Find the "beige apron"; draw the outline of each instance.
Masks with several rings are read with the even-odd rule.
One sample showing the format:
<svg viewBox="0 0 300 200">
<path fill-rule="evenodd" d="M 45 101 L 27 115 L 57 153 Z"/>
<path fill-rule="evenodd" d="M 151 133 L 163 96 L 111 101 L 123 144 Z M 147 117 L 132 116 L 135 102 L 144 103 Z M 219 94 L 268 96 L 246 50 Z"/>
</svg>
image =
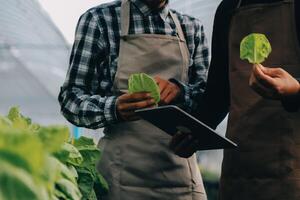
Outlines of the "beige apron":
<svg viewBox="0 0 300 200">
<path fill-rule="evenodd" d="M 99 171 L 103 174 L 109 184 L 110 190 L 108 195 L 103 198 L 106 200 L 148 200 L 152 199 L 171 200 L 201 200 L 206 199 L 201 177 L 197 164 L 195 155 L 188 159 L 184 159 L 175 155 L 168 147 L 171 137 L 157 128 L 142 120 L 132 122 L 125 122 L 110 126 L 105 128 L 105 136 L 101 140 L 99 146 L 103 149 L 102 158 L 98 166 Z M 180 24 L 176 16 L 170 12 L 170 14 L 176 25 L 178 37 L 163 35 L 148 34 L 128 35 L 130 14 L 130 1 L 123 0 L 121 10 L 121 28 L 122 34 L 120 44 L 120 49 L 117 70 L 114 83 L 114 93 L 119 94 L 122 92 L 126 92 L 128 87 L 128 77 L 133 73 L 143 72 L 153 76 L 158 75 L 165 79 L 175 78 L 184 82 L 187 82 L 189 54 Z"/>
<path fill-rule="evenodd" d="M 240 42 L 243 37 L 251 33 L 264 33 L 270 40 L 273 50 L 269 58 L 263 64 L 269 67 L 282 67 L 295 77 L 300 77 L 300 52 L 298 44 L 294 13 L 294 1 L 288 0 L 270 4 L 259 4 L 238 8 L 234 14 L 231 24 L 229 40 L 229 55 L 231 99 L 231 104 L 227 134 L 227 137 L 233 140 L 239 144 L 239 149 L 235 150 L 226 150 L 224 154 L 221 183 L 220 200 L 300 200 L 300 112 L 296 113 L 288 113 L 282 106 L 280 101 L 267 100 L 263 98 L 250 89 L 248 83 L 252 68 L 252 66 L 239 58 L 239 50 Z"/>
</svg>

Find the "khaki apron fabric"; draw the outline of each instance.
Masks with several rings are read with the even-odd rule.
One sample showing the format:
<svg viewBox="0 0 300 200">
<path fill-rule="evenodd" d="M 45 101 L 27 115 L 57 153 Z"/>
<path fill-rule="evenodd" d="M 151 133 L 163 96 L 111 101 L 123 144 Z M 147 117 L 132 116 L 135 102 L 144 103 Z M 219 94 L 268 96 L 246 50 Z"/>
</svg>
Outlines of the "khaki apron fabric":
<svg viewBox="0 0 300 200">
<path fill-rule="evenodd" d="M 296 113 L 289 113 L 284 110 L 280 101 L 267 100 L 261 97 L 253 91 L 248 85 L 250 75 L 253 66 L 239 58 L 239 49 L 240 43 L 243 37 L 251 33 L 264 33 L 269 39 L 272 46 L 273 50 L 269 58 L 263 64 L 269 67 L 282 67 L 295 77 L 300 77 L 300 52 L 296 32 L 294 12 L 294 2 L 289 0 L 270 4 L 259 4 L 238 8 L 234 14 L 231 25 L 229 39 L 229 55 L 231 98 L 231 104 L 227 134 L 226 136 L 239 144 L 239 149 L 235 150 L 226 150 L 224 154 L 221 183 L 220 200 L 300 200 L 300 112 Z"/>
<path fill-rule="evenodd" d="M 98 166 L 98 170 L 102 173 L 109 184 L 110 190 L 108 195 L 103 198 L 106 200 L 148 200 L 152 199 L 171 200 L 202 200 L 206 198 L 200 173 L 197 164 L 195 155 L 188 159 L 180 158 L 170 151 L 168 145 L 170 141 L 171 137 L 157 128 L 142 120 L 132 122 L 125 122 L 110 126 L 105 128 L 105 136 L 101 140 L 99 145 L 102 150 L 102 158 Z M 121 26 L 122 32 L 117 70 L 114 83 L 114 91 L 117 95 L 128 90 L 128 78 L 133 73 L 143 72 L 153 76 L 158 75 L 166 79 L 175 78 L 185 82 L 187 81 L 189 54 L 180 24 L 176 16 L 170 12 L 170 14 L 176 25 L 177 29 L 178 37 L 163 35 L 146 34 L 132 35 L 128 35 L 130 14 L 130 1 L 123 0 L 121 11 Z"/>
</svg>

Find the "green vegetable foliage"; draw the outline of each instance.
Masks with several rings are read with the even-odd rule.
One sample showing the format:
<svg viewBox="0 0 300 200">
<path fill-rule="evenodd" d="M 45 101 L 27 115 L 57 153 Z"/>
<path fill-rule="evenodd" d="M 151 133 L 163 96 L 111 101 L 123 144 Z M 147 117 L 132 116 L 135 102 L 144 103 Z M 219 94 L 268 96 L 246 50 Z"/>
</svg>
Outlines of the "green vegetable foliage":
<svg viewBox="0 0 300 200">
<path fill-rule="evenodd" d="M 155 80 L 150 76 L 144 73 L 139 73 L 137 74 L 132 74 L 129 78 L 128 84 L 129 88 L 128 87 L 129 93 L 145 92 L 149 92 L 157 104 L 160 100 L 160 90 Z"/>
<path fill-rule="evenodd" d="M 74 141 L 75 145 L 72 144 L 69 139 L 70 134 L 67 127 L 63 126 L 53 126 L 43 127 L 32 123 L 30 118 L 24 117 L 19 111 L 18 107 L 11 108 L 7 117 L 0 116 L 0 200 L 88 200 L 101 199 L 101 195 L 107 192 L 108 188 L 107 184 L 100 174 L 96 170 L 96 163 L 100 158 L 100 152 L 92 140 L 84 137 Z"/>
<path fill-rule="evenodd" d="M 247 59 L 250 63 L 255 64 L 259 64 L 265 61 L 266 58 L 268 57 L 272 50 L 270 42 L 264 34 L 254 33 L 245 37 L 242 41 L 240 47 L 240 57 L 242 60 Z"/>
</svg>

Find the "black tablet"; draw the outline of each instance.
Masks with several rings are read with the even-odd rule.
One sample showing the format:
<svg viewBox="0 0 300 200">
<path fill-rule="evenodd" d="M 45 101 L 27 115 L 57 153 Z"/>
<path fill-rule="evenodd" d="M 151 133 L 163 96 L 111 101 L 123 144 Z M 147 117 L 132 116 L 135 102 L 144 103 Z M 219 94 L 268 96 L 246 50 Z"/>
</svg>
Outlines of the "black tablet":
<svg viewBox="0 0 300 200">
<path fill-rule="evenodd" d="M 222 136 L 217 133 L 212 129 L 197 119 L 176 106 L 168 105 L 169 106 L 164 106 L 153 108 L 142 109 L 135 111 L 139 116 L 165 132 L 170 135 L 173 135 L 179 131 L 185 132 L 189 132 L 199 140 L 199 150 L 224 149 L 231 148 L 235 148 L 238 146 L 234 142 Z"/>
</svg>

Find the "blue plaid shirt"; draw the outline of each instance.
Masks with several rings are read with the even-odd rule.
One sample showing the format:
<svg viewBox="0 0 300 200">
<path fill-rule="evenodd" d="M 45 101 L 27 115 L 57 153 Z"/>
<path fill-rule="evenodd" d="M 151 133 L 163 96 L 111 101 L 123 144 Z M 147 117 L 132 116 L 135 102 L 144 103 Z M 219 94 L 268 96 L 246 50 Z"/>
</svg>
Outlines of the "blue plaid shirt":
<svg viewBox="0 0 300 200">
<path fill-rule="evenodd" d="M 70 59 L 70 64 L 65 82 L 61 89 L 59 96 L 59 101 L 61 105 L 61 111 L 68 121 L 78 126 L 95 129 L 119 122 L 116 115 L 116 102 L 117 96 L 113 95 L 112 90 L 113 82 L 117 67 L 120 37 L 121 32 L 120 27 L 120 17 L 121 1 L 118 0 L 113 2 L 101 5 L 93 8 L 89 10 L 81 16 L 78 23 L 74 42 Z M 209 52 L 203 26 L 200 21 L 192 17 L 172 11 L 177 15 L 182 27 L 190 54 L 189 79 L 189 84 L 181 84 L 184 95 L 180 103 L 184 106 L 185 109 L 191 111 L 196 105 L 192 98 L 202 93 L 204 89 L 206 80 L 209 61 Z M 159 11 L 154 11 L 141 0 L 131 0 L 131 17 L 129 34 L 151 34 L 176 35 L 176 27 L 169 14 L 169 6 Z"/>
</svg>

